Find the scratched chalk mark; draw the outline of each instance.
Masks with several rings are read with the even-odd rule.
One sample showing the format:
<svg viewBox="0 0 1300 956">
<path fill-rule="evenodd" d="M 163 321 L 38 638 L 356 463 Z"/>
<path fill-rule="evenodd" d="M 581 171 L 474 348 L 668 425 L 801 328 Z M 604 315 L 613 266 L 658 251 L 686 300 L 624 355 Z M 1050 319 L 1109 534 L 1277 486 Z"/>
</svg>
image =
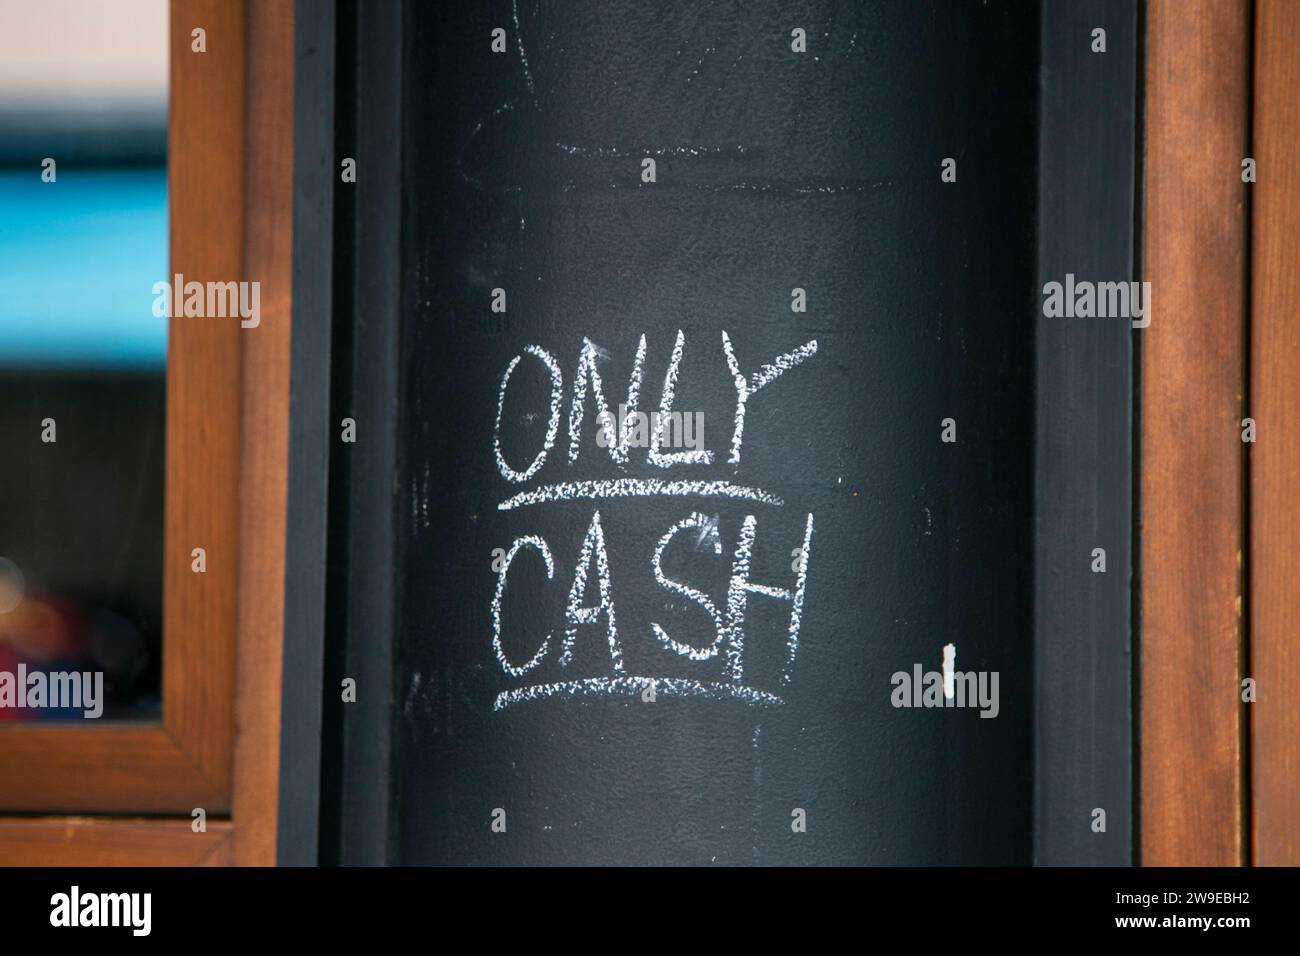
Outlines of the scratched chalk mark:
<svg viewBox="0 0 1300 956">
<path fill-rule="evenodd" d="M 597 678 L 533 685 L 499 693 L 494 701 L 493 710 L 500 711 L 519 703 L 533 702 L 558 697 L 572 698 L 594 696 L 636 696 L 653 686 L 657 695 L 684 697 L 703 697 L 714 700 L 735 699 L 753 706 L 784 705 L 784 700 L 776 695 L 737 683 L 706 683 L 685 679 L 637 676 L 621 676 L 612 678 Z"/>
<path fill-rule="evenodd" d="M 744 145 L 719 146 L 685 145 L 639 149 L 622 147 L 582 146 L 560 143 L 555 143 L 556 148 L 569 155 L 587 158 L 639 158 L 647 156 L 710 156 L 732 154 L 744 155 L 747 151 Z"/>
<path fill-rule="evenodd" d="M 700 68 L 704 63 L 707 57 L 716 51 L 716 47 L 707 47 L 703 53 L 696 62 L 695 67 L 690 75 L 687 76 L 686 83 L 689 84 L 695 76 L 699 76 Z"/>
<path fill-rule="evenodd" d="M 602 499 L 636 497 L 720 497 L 751 501 L 778 506 L 785 505 L 782 499 L 757 487 L 745 486 L 723 481 L 698 481 L 623 478 L 623 479 L 577 481 L 553 484 L 515 495 L 501 502 L 497 510 L 506 511 L 527 506 L 552 502 L 582 499 Z"/>
<path fill-rule="evenodd" d="M 943 646 L 942 665 L 943 692 L 946 700 L 953 700 L 955 691 L 955 667 L 956 649 L 955 644 L 950 643 Z"/>
<path fill-rule="evenodd" d="M 522 37 L 522 33 L 519 16 L 517 0 L 512 0 L 512 11 L 516 43 L 518 48 L 526 82 L 530 94 L 534 99 L 534 105 L 536 105 L 536 97 L 534 83 Z"/>
<path fill-rule="evenodd" d="M 562 192 L 572 192 L 579 189 L 604 188 L 612 190 L 635 189 L 683 190 L 714 193 L 738 192 L 772 196 L 779 198 L 795 196 L 825 196 L 855 194 L 864 194 L 892 185 L 892 181 L 882 181 L 818 185 L 805 183 L 775 182 L 757 183 L 753 182 L 715 183 L 681 182 L 648 184 L 638 181 L 630 186 L 627 182 L 613 181 L 597 186 L 587 182 L 569 181 L 562 188 Z"/>
<path fill-rule="evenodd" d="M 809 513 L 807 517 L 804 541 L 800 553 L 796 585 L 791 597 L 793 607 L 787 635 L 787 660 L 781 679 L 782 685 L 788 685 L 791 679 L 793 666 L 798 653 L 800 632 L 808 573 L 808 567 L 813 531 L 813 514 Z"/>
<path fill-rule="evenodd" d="M 715 554 L 721 554 L 721 542 L 719 530 L 719 515 L 716 514 L 710 517 L 703 517 L 701 521 L 697 526 L 699 530 L 695 546 L 696 550 L 701 550 L 706 541 L 710 542 Z"/>
<path fill-rule="evenodd" d="M 760 811 L 762 800 L 762 758 L 760 744 L 761 723 L 756 722 L 752 738 L 753 760 L 753 793 L 759 796 L 752 802 L 751 817 L 751 848 L 753 863 L 758 864 L 759 860 Z"/>
<path fill-rule="evenodd" d="M 514 111 L 514 103 L 510 101 L 502 104 L 492 111 L 487 120 L 479 120 L 475 125 L 458 151 L 456 159 L 456 168 L 463 181 L 467 184 L 480 189 L 484 188 L 482 181 L 466 172 L 463 161 L 465 153 L 479 134 L 482 132 L 485 122 L 494 120 L 504 113 Z M 521 187 L 515 186 L 507 190 L 513 192 L 519 192 Z"/>
<path fill-rule="evenodd" d="M 748 183 L 744 182 L 727 184 L 677 183 L 682 188 L 714 192 L 725 192 L 729 191 L 773 194 L 816 195 L 830 195 L 864 193 L 892 184 L 892 181 L 877 181 L 868 183 L 830 184 L 824 185 L 802 184 L 791 184 L 779 182 L 765 183 Z"/>
</svg>

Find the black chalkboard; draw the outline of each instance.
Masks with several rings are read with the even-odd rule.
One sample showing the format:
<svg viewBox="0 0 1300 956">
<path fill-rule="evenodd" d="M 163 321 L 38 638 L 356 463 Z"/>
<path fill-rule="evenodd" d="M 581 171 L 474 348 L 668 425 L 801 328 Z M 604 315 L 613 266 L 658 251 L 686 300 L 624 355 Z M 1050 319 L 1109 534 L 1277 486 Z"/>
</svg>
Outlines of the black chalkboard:
<svg viewBox="0 0 1300 956">
<path fill-rule="evenodd" d="M 393 782 L 394 858 L 401 863 L 1027 863 L 1031 857 L 1033 373 L 1034 354 L 1037 11 L 1023 3 L 605 3 L 410 5 L 403 22 L 401 288 Z M 998 674 L 997 709 L 899 707 L 892 674 L 941 670 L 945 645 L 955 646 L 956 670 Z M 605 448 L 596 391 L 616 416 L 640 368 L 638 411 L 671 410 L 702 426 L 702 442 Z M 943 181 L 944 159 L 955 159 L 956 182 Z M 385 499 L 387 487 L 353 489 Z"/>
</svg>

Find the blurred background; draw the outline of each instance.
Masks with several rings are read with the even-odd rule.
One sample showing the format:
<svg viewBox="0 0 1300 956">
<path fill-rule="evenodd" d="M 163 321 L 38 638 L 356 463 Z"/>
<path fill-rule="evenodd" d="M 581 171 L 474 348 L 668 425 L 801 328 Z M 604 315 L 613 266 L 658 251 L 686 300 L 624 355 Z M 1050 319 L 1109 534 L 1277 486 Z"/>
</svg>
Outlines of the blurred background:
<svg viewBox="0 0 1300 956">
<path fill-rule="evenodd" d="M 104 671 L 105 719 L 157 720 L 160 707 L 164 452 L 167 320 L 153 315 L 153 284 L 168 278 L 167 156 L 168 0 L 0 0 L 0 260 L 0 555 L 21 572 L 23 601 L 0 616 L 0 671 Z M 0 721 L 81 719 L 81 711 L 0 709 Z"/>
</svg>

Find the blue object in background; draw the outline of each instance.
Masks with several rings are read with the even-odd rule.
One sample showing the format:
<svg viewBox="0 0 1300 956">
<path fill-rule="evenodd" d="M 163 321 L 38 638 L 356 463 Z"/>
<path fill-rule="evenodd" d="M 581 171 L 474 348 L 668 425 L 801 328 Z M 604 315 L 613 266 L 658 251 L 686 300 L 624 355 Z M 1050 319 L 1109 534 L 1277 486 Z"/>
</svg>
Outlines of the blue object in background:
<svg viewBox="0 0 1300 956">
<path fill-rule="evenodd" d="M 168 280 L 167 170 L 164 166 L 123 169 L 59 168 L 56 182 L 42 183 L 39 167 L 0 170 L 0 366 L 88 367 L 162 370 L 166 363 L 167 319 L 154 316 L 152 285 Z"/>
</svg>

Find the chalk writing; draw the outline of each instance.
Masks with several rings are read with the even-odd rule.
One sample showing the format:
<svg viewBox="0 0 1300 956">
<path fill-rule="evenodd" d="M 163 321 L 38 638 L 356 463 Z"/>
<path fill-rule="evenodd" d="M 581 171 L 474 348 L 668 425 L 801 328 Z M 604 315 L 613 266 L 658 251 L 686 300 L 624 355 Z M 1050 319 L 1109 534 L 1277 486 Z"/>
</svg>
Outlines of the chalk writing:
<svg viewBox="0 0 1300 956">
<path fill-rule="evenodd" d="M 541 503 L 579 499 L 668 496 L 683 497 L 719 497 L 739 499 L 780 506 L 784 504 L 782 499 L 759 488 L 743 486 L 724 481 L 670 481 L 654 479 L 614 479 L 604 480 L 567 482 L 541 487 L 533 491 L 520 493 L 498 504 L 498 509 L 504 511 Z"/>
<path fill-rule="evenodd" d="M 603 384 L 597 368 L 597 359 L 601 352 L 589 339 L 585 339 L 575 380 L 569 420 L 569 462 L 576 461 L 579 454 L 588 380 L 597 405 L 597 420 L 603 423 L 612 417 L 604 395 Z M 628 385 L 626 407 L 632 413 L 637 412 L 647 339 L 642 334 Z M 616 463 L 622 465 L 628 462 L 629 430 L 626 415 L 617 441 L 609 444 L 610 455 Z"/>
<path fill-rule="evenodd" d="M 493 710 L 545 699 L 644 694 L 742 701 L 752 705 L 782 704 L 779 694 L 746 684 L 746 622 L 752 597 L 790 604 L 779 686 L 789 686 L 798 654 L 815 517 L 807 513 L 802 542 L 783 542 L 779 554 L 794 553 L 792 586 L 754 581 L 751 575 L 760 522 L 755 514 L 744 515 L 732 550 L 724 603 L 716 602 L 704 589 L 664 573 L 664 556 L 672 548 L 692 547 L 685 532 L 695 532 L 693 548 L 724 556 L 718 517 L 694 511 L 673 522 L 657 541 L 649 560 L 655 585 L 698 606 L 709 626 L 709 638 L 682 639 L 700 626 L 672 625 L 677 637 L 658 621 L 650 622 L 648 637 L 662 651 L 708 668 L 720 658 L 724 680 L 718 681 L 627 674 L 624 640 L 618 628 L 605 527 L 599 509 L 593 511 L 576 557 L 564 611 L 564 635 L 555 665 L 563 669 L 572 666 L 580 636 L 589 627 L 603 632 L 609 656 L 609 675 L 539 683 L 499 692 Z M 492 446 L 501 478 L 516 485 L 534 481 L 546 466 L 561 426 L 564 378 L 560 364 L 548 350 L 530 343 L 507 363 L 498 394 Z M 726 499 L 782 509 L 785 500 L 757 486 L 704 478 L 655 479 L 616 477 L 590 480 L 556 480 L 516 492 L 497 503 L 501 512 L 560 502 L 646 498 Z M 520 471 L 506 461 L 501 442 L 502 421 L 512 375 L 527 355 L 541 361 L 550 379 L 550 403 L 545 437 L 530 463 Z M 747 407 L 759 392 L 818 353 L 816 339 L 780 355 L 747 377 L 741 370 L 731 338 L 723 330 L 720 343 L 735 390 L 734 425 L 726 464 L 739 471 Z M 525 662 L 518 663 L 504 651 L 502 611 L 510 570 L 520 550 L 536 551 L 545 565 L 547 581 L 554 580 L 556 566 L 548 542 L 537 534 L 518 535 L 494 566 L 498 577 L 491 605 L 492 647 L 503 672 L 511 678 L 522 678 L 541 666 L 553 649 L 549 632 Z M 579 348 L 569 407 L 567 460 L 550 467 L 574 466 L 582 456 L 581 437 L 590 398 L 598 423 L 614 422 L 598 365 L 609 355 L 585 336 Z M 624 415 L 615 438 L 599 443 L 610 451 L 607 466 L 622 470 L 629 466 L 633 444 L 627 424 L 639 409 L 648 342 L 640 335 L 628 381 Z M 647 466 L 698 469 L 715 463 L 712 449 L 664 452 L 662 429 L 656 424 L 646 451 Z M 671 418 L 679 375 L 686 351 L 686 335 L 678 329 L 659 395 L 659 422 Z M 534 421 L 538 416 L 531 412 L 521 420 Z"/>
<path fill-rule="evenodd" d="M 511 360 L 502 378 L 494 430 L 494 453 L 500 473 L 508 480 L 518 483 L 526 482 L 542 467 L 558 433 L 562 395 L 562 373 L 556 360 L 546 351 L 530 344 L 524 351 L 538 358 L 546 365 L 552 380 L 552 395 L 548 428 L 543 446 L 527 469 L 522 472 L 515 471 L 505 462 L 500 443 L 501 421 L 506 393 L 512 374 L 523 357 L 519 354 Z"/>
<path fill-rule="evenodd" d="M 656 582 L 668 590 L 678 593 L 700 605 L 709 613 L 714 625 L 715 638 L 708 647 L 701 649 L 689 644 L 683 644 L 671 638 L 660 624 L 652 622 L 651 628 L 662 644 L 675 652 L 696 661 L 708 660 L 717 654 L 726 634 L 723 618 L 711 599 L 704 593 L 681 582 L 669 579 L 663 574 L 661 562 L 664 550 L 679 531 L 691 528 L 710 529 L 715 554 L 722 554 L 722 548 L 715 521 L 704 515 L 695 513 L 675 523 L 660 539 L 652 560 L 652 568 Z"/>
<path fill-rule="evenodd" d="M 770 705 L 784 703 L 777 695 L 742 685 L 722 683 L 704 683 L 692 680 L 659 677 L 625 676 L 617 678 L 594 678 L 534 685 L 501 692 L 495 699 L 493 709 L 498 711 L 520 702 L 543 700 L 555 697 L 578 697 L 592 695 L 636 695 L 653 686 L 657 693 L 669 696 L 697 696 L 720 700 L 730 698 L 758 705 Z"/>
</svg>

